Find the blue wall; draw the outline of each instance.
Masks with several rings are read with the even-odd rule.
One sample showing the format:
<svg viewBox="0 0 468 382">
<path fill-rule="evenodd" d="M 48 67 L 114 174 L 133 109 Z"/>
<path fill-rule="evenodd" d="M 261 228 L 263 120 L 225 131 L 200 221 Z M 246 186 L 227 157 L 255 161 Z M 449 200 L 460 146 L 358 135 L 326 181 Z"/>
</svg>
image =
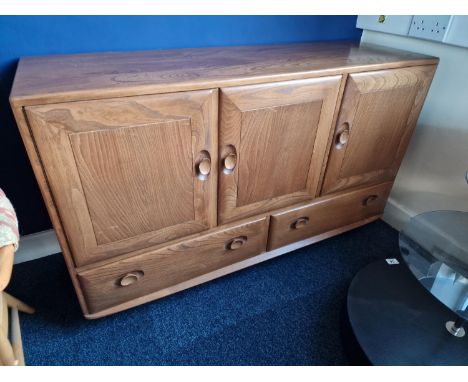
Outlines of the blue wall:
<svg viewBox="0 0 468 382">
<path fill-rule="evenodd" d="M 18 59 L 22 56 L 105 51 L 156 49 L 194 47 L 283 43 L 328 40 L 359 40 L 361 32 L 355 28 L 356 16 L 135 16 L 0 16 L 0 185 L 10 198 L 15 206 L 20 222 L 20 230 L 23 235 L 51 228 L 49 220 L 27 157 L 8 104 L 8 98 Z"/>
</svg>

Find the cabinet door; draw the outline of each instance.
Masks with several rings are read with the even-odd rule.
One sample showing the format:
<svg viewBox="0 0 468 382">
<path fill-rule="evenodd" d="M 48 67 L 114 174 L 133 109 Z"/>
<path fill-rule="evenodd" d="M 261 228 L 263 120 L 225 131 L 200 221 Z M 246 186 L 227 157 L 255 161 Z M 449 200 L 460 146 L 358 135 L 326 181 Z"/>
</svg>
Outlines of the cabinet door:
<svg viewBox="0 0 468 382">
<path fill-rule="evenodd" d="M 435 66 L 414 67 L 355 74 L 349 75 L 346 86 L 322 190 L 324 194 L 357 186 L 380 183 L 394 179 L 410 139 L 435 70 Z"/>
<path fill-rule="evenodd" d="M 27 107 L 26 112 L 35 142 L 77 266 L 79 266 L 123 253 L 150 246 L 216 226 L 217 148 L 217 90 L 202 91 L 67 103 Z"/>
<path fill-rule="evenodd" d="M 219 138 L 220 142 L 220 172 L 218 200 L 218 219 L 222 223 L 314 198 L 316 196 L 323 160 L 326 153 L 328 140 L 332 132 L 332 122 L 338 94 L 341 76 L 330 77 L 221 89 Z"/>
</svg>

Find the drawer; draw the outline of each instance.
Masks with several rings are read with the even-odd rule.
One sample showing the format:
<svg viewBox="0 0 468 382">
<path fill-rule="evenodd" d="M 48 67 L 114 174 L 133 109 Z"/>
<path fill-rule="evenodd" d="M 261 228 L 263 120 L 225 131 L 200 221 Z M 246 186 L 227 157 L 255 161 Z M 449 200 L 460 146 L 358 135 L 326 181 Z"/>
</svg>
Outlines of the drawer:
<svg viewBox="0 0 468 382">
<path fill-rule="evenodd" d="M 271 216 L 270 223 L 270 233 L 269 237 L 268 250 L 276 249 L 285 245 L 311 237 L 373 217 L 382 213 L 392 186 L 392 182 L 321 199 L 311 203 L 287 210 L 284 210 Z"/>
<path fill-rule="evenodd" d="M 237 223 L 225 228 L 162 248 L 110 263 L 94 269 L 89 269 L 78 274 L 89 309 L 92 313 L 150 294 L 246 259 L 264 252 L 266 247 L 268 228 L 268 217 L 263 217 L 244 223 Z"/>
</svg>

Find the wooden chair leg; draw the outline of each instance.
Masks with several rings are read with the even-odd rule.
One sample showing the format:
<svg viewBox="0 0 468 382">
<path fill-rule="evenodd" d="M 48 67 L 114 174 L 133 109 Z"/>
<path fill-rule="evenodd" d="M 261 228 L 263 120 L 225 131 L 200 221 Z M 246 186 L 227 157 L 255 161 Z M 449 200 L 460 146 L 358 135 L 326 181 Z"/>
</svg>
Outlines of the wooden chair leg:
<svg viewBox="0 0 468 382">
<path fill-rule="evenodd" d="M 19 320 L 18 309 L 12 307 L 11 314 L 11 343 L 14 355 L 17 361 L 17 365 L 21 366 L 25 365 L 23 348 L 21 334 L 20 325 Z"/>
<path fill-rule="evenodd" d="M 32 314 L 36 311 L 33 308 L 21 301 L 10 295 L 5 292 L 3 292 L 5 300 L 6 300 L 7 304 L 10 308 L 15 308 L 22 312 L 30 314 Z"/>
<path fill-rule="evenodd" d="M 0 332 L 0 360 L 3 365 L 8 366 L 13 366 L 18 365 L 18 361 L 17 361 L 12 347 L 10 343 L 6 337 L 5 336 L 3 332 Z"/>
</svg>

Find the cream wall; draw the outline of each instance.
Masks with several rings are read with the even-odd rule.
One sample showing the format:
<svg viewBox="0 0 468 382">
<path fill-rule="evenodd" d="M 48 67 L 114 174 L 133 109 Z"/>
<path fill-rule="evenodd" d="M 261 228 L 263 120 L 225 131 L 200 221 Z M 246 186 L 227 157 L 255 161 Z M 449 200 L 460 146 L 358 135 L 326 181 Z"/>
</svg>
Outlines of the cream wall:
<svg viewBox="0 0 468 382">
<path fill-rule="evenodd" d="M 468 49 L 429 41 L 371 31 L 363 31 L 361 42 L 380 45 L 440 57 L 440 62 L 423 108 L 414 134 L 398 174 L 385 211 L 384 220 L 398 229 L 409 217 L 421 212 L 440 209 L 451 209 L 468 211 L 468 185 L 465 175 L 468 170 Z"/>
</svg>

